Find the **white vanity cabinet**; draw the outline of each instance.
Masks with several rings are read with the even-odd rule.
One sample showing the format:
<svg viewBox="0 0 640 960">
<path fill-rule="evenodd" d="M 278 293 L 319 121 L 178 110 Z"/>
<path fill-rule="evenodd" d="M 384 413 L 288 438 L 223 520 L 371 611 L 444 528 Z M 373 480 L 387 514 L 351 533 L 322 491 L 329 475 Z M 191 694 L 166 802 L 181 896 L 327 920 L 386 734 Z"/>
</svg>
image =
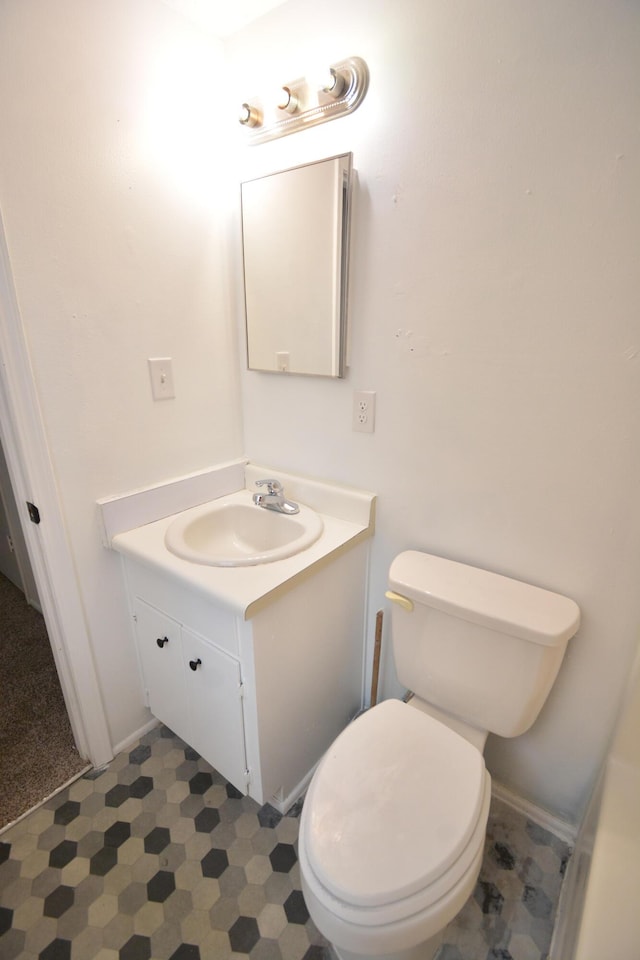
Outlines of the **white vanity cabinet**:
<svg viewBox="0 0 640 960">
<path fill-rule="evenodd" d="M 184 725 L 186 718 L 186 697 L 181 630 L 180 624 L 135 596 L 132 605 L 132 613 L 135 624 L 135 633 L 143 684 L 148 705 L 152 714 L 176 732 Z"/>
<path fill-rule="evenodd" d="M 365 540 L 351 545 L 274 592 L 249 615 L 213 598 L 160 568 L 141 562 L 130 553 L 124 556 L 124 567 L 143 687 L 151 713 L 178 734 L 239 790 L 284 812 L 299 797 L 320 757 L 361 706 L 365 615 L 365 591 L 368 545 Z"/>
<path fill-rule="evenodd" d="M 166 614 L 158 610 L 139 597 L 133 599 L 133 615 L 143 683 L 150 711 L 202 755 L 227 779 L 235 785 L 245 787 L 247 775 L 242 703 L 243 692 L 240 663 L 206 639 L 197 635 Z"/>
</svg>

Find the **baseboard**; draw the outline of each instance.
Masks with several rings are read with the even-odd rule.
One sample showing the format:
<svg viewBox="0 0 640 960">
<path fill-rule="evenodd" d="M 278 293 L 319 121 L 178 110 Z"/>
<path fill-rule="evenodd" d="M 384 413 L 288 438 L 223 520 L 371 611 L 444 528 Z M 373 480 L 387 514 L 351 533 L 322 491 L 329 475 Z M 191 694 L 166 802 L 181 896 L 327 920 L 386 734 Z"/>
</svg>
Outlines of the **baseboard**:
<svg viewBox="0 0 640 960">
<path fill-rule="evenodd" d="M 280 798 L 273 796 L 268 800 L 269 804 L 284 815 L 289 811 L 294 804 L 304 796 L 317 766 L 317 763 L 302 779 L 290 793 L 285 797 Z"/>
<path fill-rule="evenodd" d="M 34 609 L 41 615 L 43 614 L 42 608 L 38 597 L 33 597 L 26 593 L 25 594 L 25 598 L 28 604 Z"/>
<path fill-rule="evenodd" d="M 120 753 L 128 750 L 131 746 L 160 723 L 154 716 L 147 723 L 142 726 L 135 732 L 114 746 L 113 749 L 114 757 Z"/>
<path fill-rule="evenodd" d="M 537 824 L 552 833 L 560 839 L 573 846 L 577 836 L 577 827 L 558 817 L 515 793 L 503 785 L 494 781 L 492 785 L 492 795 L 497 799 L 505 803 Z"/>
</svg>

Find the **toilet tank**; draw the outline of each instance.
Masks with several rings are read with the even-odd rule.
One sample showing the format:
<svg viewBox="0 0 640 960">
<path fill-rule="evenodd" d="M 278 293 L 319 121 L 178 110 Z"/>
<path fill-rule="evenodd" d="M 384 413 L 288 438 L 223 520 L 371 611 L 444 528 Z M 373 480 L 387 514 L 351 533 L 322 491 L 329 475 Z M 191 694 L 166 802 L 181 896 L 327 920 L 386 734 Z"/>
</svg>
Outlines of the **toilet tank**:
<svg viewBox="0 0 640 960">
<path fill-rule="evenodd" d="M 535 721 L 556 678 L 569 639 L 576 633 L 580 620 L 579 606 L 571 599 L 525 583 L 447 559 L 415 551 L 406 551 L 394 558 L 388 579 L 392 592 L 411 603 L 392 602 L 392 629 L 395 664 L 399 681 L 421 699 L 477 727 L 507 737 L 515 737 L 526 731 Z"/>
</svg>

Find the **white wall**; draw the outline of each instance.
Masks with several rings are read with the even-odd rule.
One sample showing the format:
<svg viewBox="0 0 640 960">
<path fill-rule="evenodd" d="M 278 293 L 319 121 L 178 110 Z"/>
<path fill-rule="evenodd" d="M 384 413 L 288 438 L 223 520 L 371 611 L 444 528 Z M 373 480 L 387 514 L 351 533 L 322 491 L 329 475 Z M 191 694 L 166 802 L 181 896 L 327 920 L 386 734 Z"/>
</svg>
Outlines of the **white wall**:
<svg viewBox="0 0 640 960">
<path fill-rule="evenodd" d="M 225 183 L 214 92 L 219 88 L 221 50 L 175 13 L 154 0 L 5 0 L 0 7 L 0 202 L 20 309 L 30 343 L 32 362 L 114 745 L 135 731 L 145 721 L 117 557 L 101 548 L 95 500 L 186 473 L 242 453 L 235 338 L 229 320 L 223 239 L 226 222 L 220 195 Z M 177 399 L 155 403 L 151 399 L 147 357 L 173 356 Z"/>
<path fill-rule="evenodd" d="M 261 462 L 366 487 L 379 493 L 378 526 L 373 548 L 371 615 L 382 604 L 389 561 L 403 548 L 419 548 L 486 567 L 572 596 L 582 607 L 583 627 L 571 646 L 556 687 L 533 731 L 513 742 L 490 740 L 486 754 L 496 778 L 558 814 L 577 819 L 602 753 L 637 638 L 640 600 L 637 587 L 639 528 L 640 344 L 638 338 L 640 219 L 639 154 L 640 8 L 623 0 L 541 0 L 499 0 L 481 4 L 460 0 L 329 0 L 320 8 L 309 0 L 292 0 L 229 40 L 230 85 L 238 102 L 259 91 L 262 78 L 289 80 L 304 74 L 308 66 L 359 54 L 370 64 L 371 86 L 365 102 L 354 115 L 263 146 L 238 149 L 238 178 L 352 150 L 359 180 L 353 238 L 351 299 L 352 365 L 345 382 L 244 373 L 242 381 L 246 455 Z M 350 431 L 352 390 L 377 391 L 377 425 L 373 437 Z M 386 638 L 385 693 L 398 692 Z"/>
<path fill-rule="evenodd" d="M 533 732 L 511 743 L 490 743 L 487 758 L 498 779 L 557 813 L 577 817 L 605 744 L 636 639 L 638 623 L 639 457 L 638 295 L 640 10 L 624 0 L 492 0 L 413 0 L 289 1 L 228 42 L 229 65 L 222 79 L 220 49 L 155 0 L 3 0 L 0 10 L 0 198 L 13 270 L 114 744 L 136 730 L 143 718 L 117 560 L 100 547 L 94 500 L 178 475 L 245 453 L 257 461 L 374 489 L 380 496 L 371 580 L 371 616 L 382 603 L 389 561 L 401 548 L 416 547 L 485 566 L 570 595 L 581 604 L 584 619 L 548 705 Z M 344 382 L 245 373 L 238 377 L 236 321 L 226 302 L 227 267 L 222 233 L 241 178 L 352 149 L 360 179 L 353 233 L 351 370 Z M 237 102 L 257 91 L 261 77 L 293 79 L 312 61 L 329 62 L 351 55 L 364 56 L 371 70 L 370 94 L 355 115 L 260 147 L 245 149 L 234 116 Z M 177 399 L 152 403 L 145 358 L 173 356 Z M 352 390 L 374 389 L 378 397 L 377 430 L 371 437 L 350 431 Z M 386 637 L 385 694 L 397 692 Z M 237 220 L 232 220 L 231 274 L 238 274 Z M 241 442 L 238 378 L 244 404 L 245 444 Z"/>
</svg>

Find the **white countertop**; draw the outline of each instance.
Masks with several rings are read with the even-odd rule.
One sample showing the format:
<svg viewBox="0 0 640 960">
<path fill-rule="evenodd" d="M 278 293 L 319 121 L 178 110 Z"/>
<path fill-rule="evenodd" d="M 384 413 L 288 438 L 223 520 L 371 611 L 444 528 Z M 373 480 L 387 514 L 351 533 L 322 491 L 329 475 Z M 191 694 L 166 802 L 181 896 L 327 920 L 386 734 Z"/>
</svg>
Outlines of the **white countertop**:
<svg viewBox="0 0 640 960">
<path fill-rule="evenodd" d="M 203 565 L 184 560 L 169 552 L 165 545 L 165 532 L 178 514 L 166 517 L 114 536 L 111 542 L 112 548 L 124 556 L 153 568 L 195 590 L 211 601 L 227 606 L 244 619 L 248 619 L 318 565 L 326 562 L 340 552 L 371 536 L 373 531 L 373 495 L 365 495 L 369 500 L 368 517 L 360 509 L 357 521 L 340 518 L 317 510 L 324 524 L 323 532 L 319 539 L 308 548 L 289 558 L 253 566 L 224 567 Z M 362 503 L 363 493 L 353 491 Z"/>
</svg>

